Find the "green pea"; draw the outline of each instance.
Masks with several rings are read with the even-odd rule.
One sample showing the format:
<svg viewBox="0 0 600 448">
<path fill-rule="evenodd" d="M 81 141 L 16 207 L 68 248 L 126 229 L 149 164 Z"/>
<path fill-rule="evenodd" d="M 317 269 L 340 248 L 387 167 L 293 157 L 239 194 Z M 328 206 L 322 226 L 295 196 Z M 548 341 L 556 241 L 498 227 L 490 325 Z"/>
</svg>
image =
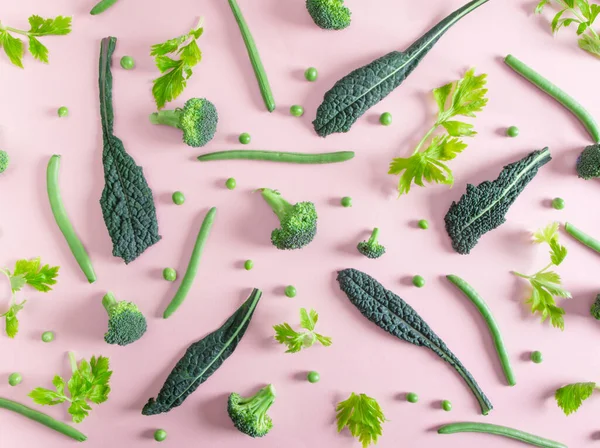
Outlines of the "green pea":
<svg viewBox="0 0 600 448">
<path fill-rule="evenodd" d="M 41 337 L 42 341 L 48 343 L 48 342 L 52 342 L 54 340 L 55 336 L 54 332 L 50 331 L 45 331 L 47 332 L 43 332 Z"/>
<path fill-rule="evenodd" d="M 8 378 L 8 382 L 10 386 L 16 386 L 22 382 L 22 375 L 19 373 L 15 372 L 15 373 L 10 374 Z"/>
<path fill-rule="evenodd" d="M 392 123 L 392 117 L 391 113 L 387 112 L 385 112 L 381 114 L 379 120 L 382 125 L 387 126 L 391 125 Z"/>
<path fill-rule="evenodd" d="M 290 114 L 296 117 L 301 117 L 304 113 L 304 109 L 302 106 L 298 105 L 294 105 L 290 107 Z"/>
<path fill-rule="evenodd" d="M 120 61 L 120 64 L 123 69 L 130 70 L 134 68 L 135 64 L 135 63 L 134 59 L 130 56 L 123 56 Z"/>
<path fill-rule="evenodd" d="M 413 392 L 409 393 L 406 396 L 407 401 L 411 403 L 417 403 L 419 399 L 418 395 L 415 393 L 411 393 Z"/>
<path fill-rule="evenodd" d="M 166 431 L 162 429 L 159 429 L 155 431 L 154 435 L 154 439 L 159 442 L 160 442 L 164 441 L 167 437 L 167 433 Z"/>
<path fill-rule="evenodd" d="M 239 139 L 238 139 L 240 143 L 245 145 L 250 143 L 251 141 L 251 137 L 249 133 L 243 133 L 239 135 Z"/>
<path fill-rule="evenodd" d="M 225 184 L 227 189 L 232 190 L 234 190 L 235 189 L 237 184 L 235 179 L 233 178 L 228 178 Z"/>
<path fill-rule="evenodd" d="M 254 264 L 252 260 L 246 260 L 244 264 L 244 268 L 247 270 L 251 270 L 253 268 Z"/>
<path fill-rule="evenodd" d="M 352 205 L 352 198 L 350 197 L 343 197 L 341 200 L 341 205 L 344 207 L 351 207 Z"/>
<path fill-rule="evenodd" d="M 64 117 L 68 116 L 69 111 L 67 107 L 63 106 L 58 109 L 57 113 L 59 117 Z"/>
<path fill-rule="evenodd" d="M 413 285 L 420 288 L 424 286 L 425 284 L 425 280 L 422 276 L 418 275 L 415 275 L 412 280 Z"/>
<path fill-rule="evenodd" d="M 534 363 L 538 364 L 542 362 L 543 360 L 543 356 L 541 352 L 539 351 L 533 351 L 530 356 L 531 359 Z"/>
<path fill-rule="evenodd" d="M 319 382 L 320 378 L 320 376 L 318 372 L 314 371 L 310 371 L 307 375 L 307 380 L 311 383 L 315 383 Z"/>
<path fill-rule="evenodd" d="M 506 131 L 507 136 L 512 137 L 517 137 L 519 134 L 519 129 L 515 126 L 510 126 Z"/>
<path fill-rule="evenodd" d="M 177 205 L 182 205 L 185 201 L 185 197 L 183 193 L 179 191 L 177 191 L 173 193 L 172 198 L 173 202 Z"/>
<path fill-rule="evenodd" d="M 557 210 L 561 210 L 565 208 L 565 203 L 564 199 L 560 198 L 556 197 L 558 198 L 553 199 L 552 203 L 552 207 Z"/>
<path fill-rule="evenodd" d="M 285 295 L 290 298 L 292 298 L 296 296 L 297 292 L 295 287 L 291 285 L 290 285 L 285 288 Z"/>
<path fill-rule="evenodd" d="M 318 73 L 317 69 L 313 67 L 309 67 L 305 72 L 304 74 L 307 81 L 312 82 L 316 81 L 318 77 Z"/>
<path fill-rule="evenodd" d="M 168 281 L 172 282 L 176 280 L 177 278 L 177 273 L 175 269 L 171 268 L 165 268 L 163 271 L 163 278 Z"/>
<path fill-rule="evenodd" d="M 418 221 L 418 227 L 422 229 L 428 229 L 429 225 L 427 220 L 423 219 L 422 219 Z"/>
<path fill-rule="evenodd" d="M 441 404 L 443 410 L 448 412 L 452 410 L 452 403 L 448 400 L 443 400 Z"/>
</svg>

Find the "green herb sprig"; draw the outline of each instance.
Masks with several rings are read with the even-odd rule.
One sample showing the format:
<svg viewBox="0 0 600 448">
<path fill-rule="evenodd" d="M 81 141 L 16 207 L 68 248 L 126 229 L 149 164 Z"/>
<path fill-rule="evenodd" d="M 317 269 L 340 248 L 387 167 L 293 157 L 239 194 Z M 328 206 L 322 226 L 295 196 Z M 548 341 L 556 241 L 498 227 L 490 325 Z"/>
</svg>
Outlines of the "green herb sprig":
<svg viewBox="0 0 600 448">
<path fill-rule="evenodd" d="M 337 404 L 336 411 L 337 429 L 339 433 L 347 426 L 352 436 L 358 439 L 363 448 L 367 448 L 370 444 L 376 444 L 378 439 L 382 434 L 382 425 L 386 419 L 380 406 L 376 400 L 364 394 L 358 394 L 352 393 L 348 399 Z"/>
<path fill-rule="evenodd" d="M 587 382 L 583 383 L 575 383 L 566 385 L 556 390 L 555 397 L 557 404 L 563 411 L 565 415 L 569 415 L 577 411 L 585 400 L 591 396 L 595 390 L 600 389 L 600 387 L 594 382 Z"/>
<path fill-rule="evenodd" d="M 287 322 L 273 327 L 276 333 L 275 338 L 279 343 L 288 346 L 286 353 L 295 353 L 305 348 L 311 347 L 317 341 L 325 347 L 332 345 L 332 338 L 319 334 L 314 331 L 318 320 L 318 313 L 312 309 L 308 313 L 305 308 L 300 308 L 300 325 L 307 332 L 296 332 Z"/>
</svg>

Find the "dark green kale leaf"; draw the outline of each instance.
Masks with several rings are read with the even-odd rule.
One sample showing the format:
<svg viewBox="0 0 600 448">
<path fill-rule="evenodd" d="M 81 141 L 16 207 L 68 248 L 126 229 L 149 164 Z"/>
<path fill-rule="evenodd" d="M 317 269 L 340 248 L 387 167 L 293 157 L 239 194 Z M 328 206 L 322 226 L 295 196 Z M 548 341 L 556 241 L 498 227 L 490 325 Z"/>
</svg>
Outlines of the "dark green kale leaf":
<svg viewBox="0 0 600 448">
<path fill-rule="evenodd" d="M 121 140 L 113 134 L 113 126 L 114 116 L 112 100 L 112 77 L 110 66 L 117 38 L 109 37 L 102 40 L 101 44 L 99 81 L 101 114 L 103 135 L 103 158 L 105 185 L 100 201 L 105 223 L 113 244 L 113 255 L 122 258 L 127 263 L 133 261 L 148 248 L 160 240 L 155 206 L 152 193 L 144 177 L 142 169 L 126 151 Z"/>
<path fill-rule="evenodd" d="M 431 350 L 455 369 L 467 384 L 477 399 L 484 415 L 491 411 L 493 406 L 469 372 L 458 359 L 413 308 L 397 295 L 386 289 L 372 277 L 360 271 L 353 269 L 346 269 L 339 272 L 337 279 L 341 289 L 364 316 L 390 334 L 417 346 L 422 346 Z"/>
<path fill-rule="evenodd" d="M 416 41 L 404 52 L 393 51 L 360 68 L 356 69 L 341 79 L 325 94 L 323 102 L 318 108 L 316 117 L 313 123 L 316 133 L 322 137 L 339 132 L 348 132 L 353 124 L 370 108 L 396 89 L 417 66 L 423 58 L 446 31 L 463 17 L 489 0 L 474 0 L 455 11 L 441 21 Z"/>
<path fill-rule="evenodd" d="M 496 180 L 483 182 L 477 186 L 468 183 L 466 192 L 458 202 L 453 202 L 445 218 L 445 224 L 446 230 L 452 241 L 452 245 L 456 252 L 467 255 L 475 246 L 482 235 L 500 226 L 506 221 L 505 216 L 512 204 L 527 185 L 535 176 L 540 168 L 551 160 L 549 149 L 547 147 L 542 150 L 535 151 L 518 161 L 504 167 Z"/>
<path fill-rule="evenodd" d="M 153 415 L 167 412 L 183 403 L 188 396 L 196 390 L 198 386 L 207 380 L 235 350 L 245 333 L 262 294 L 260 290 L 254 289 L 249 297 L 245 302 L 220 328 L 189 347 L 184 356 L 180 359 L 167 378 L 156 399 L 150 398 L 142 411 L 142 415 Z"/>
</svg>

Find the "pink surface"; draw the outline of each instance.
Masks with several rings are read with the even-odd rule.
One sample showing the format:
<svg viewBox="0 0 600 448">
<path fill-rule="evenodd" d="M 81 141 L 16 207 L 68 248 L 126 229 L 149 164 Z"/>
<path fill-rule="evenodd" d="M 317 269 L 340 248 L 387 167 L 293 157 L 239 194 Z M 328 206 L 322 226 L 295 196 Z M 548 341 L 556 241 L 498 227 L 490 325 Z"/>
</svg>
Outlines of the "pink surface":
<svg viewBox="0 0 600 448">
<path fill-rule="evenodd" d="M 555 220 L 569 220 L 593 232 L 600 216 L 592 197 L 599 186 L 576 178 L 574 160 L 590 137 L 566 111 L 507 69 L 500 58 L 511 52 L 565 88 L 600 118 L 595 92 L 599 62 L 578 49 L 571 30 L 554 39 L 549 32 L 548 19 L 531 15 L 536 1 L 490 1 L 447 33 L 403 86 L 363 116 L 349 133 L 317 138 L 310 123 L 324 93 L 340 76 L 390 50 L 401 49 L 445 15 L 462 4 L 463 0 L 407 0 L 347 1 L 354 13 L 352 27 L 342 32 L 323 32 L 313 25 L 301 1 L 240 1 L 269 75 L 278 107 L 273 114 L 266 113 L 240 36 L 226 0 L 123 0 L 100 17 L 87 14 L 95 0 L 4 0 L 1 10 L 2 23 L 23 27 L 29 14 L 75 16 L 72 35 L 46 39 L 52 61 L 48 67 L 25 57 L 25 71 L 14 67 L 0 54 L 0 147 L 11 153 L 12 165 L 0 178 L 0 265 L 11 267 L 17 258 L 41 256 L 44 262 L 62 266 L 59 281 L 52 294 L 28 293 L 19 334 L 14 341 L 0 335 L 0 395 L 29 404 L 28 392 L 35 386 L 49 386 L 54 373 L 67 374 L 66 350 L 75 350 L 79 356 L 109 355 L 114 372 L 111 397 L 77 427 L 89 436 L 88 447 L 138 448 L 154 444 L 152 433 L 158 427 L 169 431 L 163 447 L 359 447 L 347 433 L 335 433 L 334 405 L 354 391 L 377 397 L 388 419 L 378 447 L 517 447 L 519 443 L 483 435 L 436 435 L 438 425 L 468 419 L 512 426 L 578 447 L 596 446 L 598 398 L 567 419 L 555 405 L 552 392 L 566 382 L 598 380 L 598 323 L 588 316 L 589 305 L 598 291 L 598 256 L 563 236 L 570 254 L 559 270 L 574 298 L 567 303 L 564 333 L 538 321 L 523 304 L 528 289 L 508 271 L 533 272 L 547 263 L 547 249 L 528 244 L 528 232 Z M 221 114 L 217 136 L 206 150 L 237 148 L 238 133 L 250 132 L 253 148 L 294 151 L 356 150 L 357 158 L 345 164 L 314 167 L 245 162 L 195 163 L 198 152 L 183 145 L 177 131 L 150 125 L 146 116 L 154 110 L 150 82 L 157 75 L 148 47 L 182 33 L 200 17 L 205 16 L 205 33 L 199 42 L 205 56 L 176 107 L 192 96 L 208 97 Z M 98 202 L 103 185 L 97 79 L 100 39 L 108 35 L 118 36 L 114 67 L 115 132 L 144 171 L 155 196 L 162 240 L 129 266 L 113 256 Z M 479 134 L 451 165 L 457 180 L 454 189 L 434 185 L 396 201 L 394 177 L 385 174 L 391 157 L 407 154 L 430 125 L 435 109 L 429 90 L 459 77 L 470 66 L 489 74 L 490 104 L 475 122 Z M 473 374 L 496 408 L 488 417 L 481 417 L 475 399 L 457 374 L 431 352 L 397 340 L 364 319 L 337 288 L 336 270 L 349 267 L 365 270 L 408 301 L 439 334 Z M 484 237 L 470 256 L 454 254 L 442 224 L 449 204 L 463 194 L 466 184 L 495 178 L 502 166 L 546 145 L 554 156 L 509 211 L 507 224 Z M 148 397 L 156 396 L 167 374 L 189 345 L 222 324 L 254 287 L 265 293 L 243 342 L 223 367 L 180 406 L 167 414 L 146 417 L 139 414 Z M 254 188 L 275 187 L 291 200 L 313 200 L 320 214 L 319 233 L 314 243 L 300 252 L 281 252 L 271 247 L 268 235 L 277 222 Z M 78 233 L 90 251 L 98 277 L 97 284 L 87 284 L 52 218 L 45 191 L 45 168 L 50 155 L 62 154 L 60 181 L 64 201 Z M 255 441 L 234 430 L 226 414 L 226 396 L 234 390 L 247 395 L 270 381 L 278 388 L 278 398 L 270 413 L 276 425 L 268 437 Z M 160 272 L 169 265 L 183 274 L 202 215 L 213 205 L 219 210 L 195 285 L 184 306 L 168 321 L 160 317 L 177 286 L 163 281 Z M 102 341 L 107 322 L 100 300 L 108 289 L 120 298 L 136 301 L 149 318 L 149 332 L 138 342 L 124 349 Z M 517 377 L 517 387 L 507 387 L 486 327 L 474 308 L 442 278 L 451 272 L 468 280 L 489 303 L 501 327 Z M 320 312 L 320 330 L 335 340 L 331 348 L 315 347 L 291 356 L 272 340 L 272 325 L 286 321 L 296 325 L 299 307 L 314 308 Z M 66 447 L 76 443 L 8 411 L 0 411 L 0 447 Z M 354 246 L 376 225 L 389 252 L 376 262 L 359 256 Z M 301 74 L 309 65 L 319 68 L 319 82 L 307 83 Z M 117 66 L 122 55 L 133 55 L 138 66 L 131 72 Z M 567 200 L 564 212 L 553 211 L 546 203 L 557 195 Z M 23 373 L 24 383 L 12 389 L 5 378 L 14 370 Z M 395 123 L 387 128 L 376 124 L 380 112 L 391 111 Z M 174 206 L 169 198 L 176 189 L 186 193 L 186 205 Z M 300 119 L 288 115 L 291 104 L 303 104 L 307 113 Z M 428 281 L 422 290 L 410 286 L 410 276 L 419 273 Z M 514 140 L 503 136 L 504 128 L 517 124 L 522 134 Z M 529 351 L 538 349 L 545 355 L 541 366 L 528 361 Z M 54 417 L 69 421 L 64 406 L 44 409 Z M 318 370 L 322 381 L 313 385 L 303 379 L 307 370 Z M 55 330 L 55 342 L 44 345 L 39 337 L 44 330 Z M 282 293 L 288 283 L 297 286 L 298 296 L 289 300 Z M 412 405 L 403 399 L 409 390 L 419 393 L 420 403 Z M 450 399 L 455 407 L 450 414 L 439 409 L 440 399 Z M 417 229 L 414 222 L 423 217 L 431 222 L 428 232 Z M 238 179 L 235 192 L 223 188 L 227 177 Z M 67 105 L 71 116 L 59 120 L 55 109 Z M 352 196 L 353 208 L 341 208 L 339 198 Z M 254 259 L 255 268 L 248 273 L 241 265 L 246 258 Z"/>
</svg>

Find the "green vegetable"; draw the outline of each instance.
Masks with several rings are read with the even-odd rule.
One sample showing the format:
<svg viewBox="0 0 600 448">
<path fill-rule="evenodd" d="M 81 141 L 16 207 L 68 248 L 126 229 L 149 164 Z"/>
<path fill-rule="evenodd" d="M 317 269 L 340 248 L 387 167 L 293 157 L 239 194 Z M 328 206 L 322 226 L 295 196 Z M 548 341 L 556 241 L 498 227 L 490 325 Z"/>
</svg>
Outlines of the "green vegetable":
<svg viewBox="0 0 600 448">
<path fill-rule="evenodd" d="M 392 124 L 392 117 L 391 113 L 387 112 L 385 112 L 381 114 L 379 120 L 380 124 L 385 125 L 383 126 L 388 126 Z"/>
<path fill-rule="evenodd" d="M 94 283 L 96 280 L 96 275 L 90 258 L 83 244 L 76 233 L 64 207 L 59 187 L 58 180 L 61 156 L 59 155 L 54 155 L 50 157 L 47 167 L 47 175 L 46 179 L 47 187 L 47 192 L 52 212 L 56 222 L 80 268 L 86 277 L 89 283 Z"/>
<path fill-rule="evenodd" d="M 506 135 L 510 137 L 517 137 L 519 134 L 519 129 L 515 126 L 509 126 L 511 127 L 507 128 Z"/>
<path fill-rule="evenodd" d="M 366 318 L 386 331 L 396 337 L 418 346 L 426 347 L 452 366 L 467 384 L 479 402 L 483 414 L 487 415 L 492 409 L 492 405 L 471 375 L 458 359 L 417 313 L 413 308 L 392 292 L 386 289 L 378 282 L 363 272 L 353 269 L 346 269 L 338 272 L 338 280 L 341 290 L 346 294 L 348 298 Z"/>
<path fill-rule="evenodd" d="M 172 194 L 172 199 L 173 203 L 177 205 L 181 205 L 184 204 L 185 200 L 185 196 L 181 191 L 177 191 Z"/>
<path fill-rule="evenodd" d="M 442 86 L 432 91 L 438 107 L 438 115 L 434 124 L 420 141 L 412 154 L 409 158 L 394 158 L 390 164 L 388 174 L 399 175 L 398 188 L 399 195 L 408 193 L 413 183 L 422 187 L 424 181 L 453 185 L 454 179 L 451 169 L 444 163 L 453 159 L 466 148 L 467 144 L 462 141 L 461 137 L 471 137 L 476 135 L 472 124 L 454 120 L 457 116 L 475 117 L 475 113 L 482 111 L 487 103 L 486 74 L 475 76 L 474 69 L 469 69 L 462 79 Z M 440 135 L 435 135 L 436 130 L 444 128 L 444 133 Z M 421 150 L 427 142 L 426 150 Z"/>
<path fill-rule="evenodd" d="M 418 395 L 415 393 L 408 393 L 406 396 L 407 401 L 411 403 L 417 403 L 419 399 Z"/>
<path fill-rule="evenodd" d="M 318 73 L 317 69 L 313 67 L 309 67 L 305 72 L 304 74 L 307 81 L 311 82 L 315 82 L 316 81 L 318 77 Z"/>
<path fill-rule="evenodd" d="M 166 103 L 172 101 L 181 95 L 187 85 L 187 81 L 191 77 L 193 73 L 192 69 L 202 60 L 202 54 L 197 43 L 197 39 L 203 34 L 202 19 L 200 19 L 196 27 L 188 32 L 188 33 L 152 46 L 150 55 L 155 57 L 155 63 L 162 76 L 153 81 L 153 86 L 152 91 L 158 110 L 162 109 Z"/>
<path fill-rule="evenodd" d="M 517 73 L 560 103 L 574 115 L 575 115 L 586 128 L 590 134 L 594 142 L 600 143 L 600 128 L 590 113 L 585 109 L 572 97 L 528 66 L 513 56 L 508 54 L 505 59 L 506 64 Z"/>
<path fill-rule="evenodd" d="M 253 314 L 262 294 L 260 290 L 254 289 L 250 296 L 222 326 L 199 341 L 192 344 L 170 373 L 156 399 L 151 398 L 144 407 L 142 411 L 142 415 L 153 415 L 169 411 L 183 403 L 185 399 L 213 374 L 233 352 L 245 334 Z"/>
<path fill-rule="evenodd" d="M 290 114 L 296 117 L 301 117 L 304 113 L 304 109 L 302 106 L 298 105 L 292 105 L 290 108 Z"/>
<path fill-rule="evenodd" d="M 595 300 L 590 309 L 590 313 L 596 320 L 600 320 L 600 294 L 598 294 Z"/>
<path fill-rule="evenodd" d="M 32 390 L 29 395 L 36 404 L 53 406 L 66 402 L 71 403 L 67 411 L 72 417 L 73 422 L 80 423 L 88 416 L 91 409 L 89 402 L 99 405 L 107 400 L 111 390 L 109 383 L 113 371 L 109 370 L 109 359 L 100 355 L 97 359 L 94 355 L 89 362 L 84 359 L 77 365 L 74 353 L 69 351 L 69 358 L 73 374 L 67 383 L 57 374 L 52 380 L 55 390 L 46 389 L 39 387 Z M 69 396 L 65 394 L 69 391 Z"/>
<path fill-rule="evenodd" d="M 382 256 L 385 252 L 385 247 L 378 242 L 379 232 L 379 228 L 374 228 L 371 235 L 369 239 L 358 243 L 357 248 L 360 253 L 368 258 L 372 259 L 376 259 Z"/>
<path fill-rule="evenodd" d="M 246 133 L 242 133 L 239 137 L 239 141 L 240 143 L 245 145 L 250 143 L 251 142 L 251 138 L 250 134 Z"/>
<path fill-rule="evenodd" d="M 344 151 L 328 153 L 312 154 L 290 152 L 251 150 L 229 150 L 204 154 L 196 158 L 200 161 L 231 160 L 259 160 L 288 163 L 305 164 L 323 164 L 343 162 L 354 158 L 355 153 L 350 151 Z"/>
<path fill-rule="evenodd" d="M 354 70 L 336 83 L 325 95 L 322 103 L 318 108 L 316 118 L 313 122 L 314 128 L 317 134 L 323 137 L 338 132 L 348 132 L 353 124 L 369 109 L 388 95 L 406 79 L 443 34 L 463 17 L 489 0 L 473 0 L 452 13 L 417 40 L 404 52 L 393 51 L 360 68 Z"/>
<path fill-rule="evenodd" d="M 554 198 L 552 202 L 552 207 L 557 210 L 561 210 L 564 209 L 565 205 L 565 203 L 564 199 L 560 198 Z"/>
<path fill-rule="evenodd" d="M 387 421 L 379 404 L 375 399 L 364 394 L 358 394 L 352 393 L 349 398 L 337 404 L 336 409 L 337 431 L 341 432 L 346 426 L 353 437 L 355 437 L 361 443 L 363 448 L 367 448 L 369 445 L 377 443 L 378 439 L 382 434 L 382 424 Z"/>
<path fill-rule="evenodd" d="M 418 221 L 418 227 L 425 230 L 429 228 L 429 225 L 427 220 L 423 219 Z"/>
<path fill-rule="evenodd" d="M 531 353 L 530 357 L 533 362 L 537 364 L 541 363 L 543 361 L 543 357 L 541 352 L 539 351 L 535 351 Z"/>
<path fill-rule="evenodd" d="M 447 412 L 451 411 L 452 410 L 452 406 L 451 402 L 447 400 L 443 400 L 441 404 L 442 409 Z"/>
<path fill-rule="evenodd" d="M 165 440 L 167 437 L 167 433 L 166 431 L 162 429 L 159 429 L 154 432 L 154 437 L 155 441 L 161 442 Z"/>
<path fill-rule="evenodd" d="M 287 297 L 292 298 L 296 296 L 297 292 L 295 287 L 291 285 L 290 285 L 286 287 L 284 292 Z"/>
<path fill-rule="evenodd" d="M 305 308 L 300 308 L 300 327 L 308 331 L 302 332 L 296 332 L 287 322 L 273 327 L 275 331 L 275 338 L 279 343 L 287 346 L 286 353 L 296 353 L 300 351 L 304 348 L 312 347 L 317 340 L 322 345 L 326 347 L 331 346 L 332 342 L 331 337 L 324 336 L 315 332 L 315 327 L 318 321 L 318 313 L 312 308 L 309 313 Z"/>
<path fill-rule="evenodd" d="M 418 275 L 414 275 L 416 276 L 413 276 L 412 281 L 413 285 L 420 288 L 424 286 L 425 284 L 425 280 L 422 276 Z"/>
<path fill-rule="evenodd" d="M 237 184 L 235 178 L 228 178 L 225 184 L 227 189 L 231 190 L 235 189 Z"/>
<path fill-rule="evenodd" d="M 576 170 L 579 177 L 588 180 L 600 177 L 600 144 L 586 146 L 576 161 Z"/>
<path fill-rule="evenodd" d="M 9 269 L 0 269 L 0 273 L 5 275 L 9 280 L 11 287 L 11 298 L 9 302 L 9 308 L 4 314 L 0 314 L 5 320 L 5 329 L 6 333 L 9 338 L 14 338 L 18 332 L 19 322 L 17 315 L 23 308 L 26 300 L 18 303 L 16 299 L 16 293 L 20 291 L 26 284 L 40 292 L 48 292 L 52 290 L 51 286 L 56 284 L 56 278 L 59 270 L 59 266 L 51 267 L 48 265 L 41 265 L 40 257 L 28 260 L 24 259 L 18 260 L 12 273 Z"/>
<path fill-rule="evenodd" d="M 186 271 L 179 287 L 175 295 L 163 313 L 163 318 L 168 318 L 176 311 L 186 298 L 192 286 L 200 264 L 202 254 L 216 215 L 217 208 L 213 207 L 207 213 L 200 228 Z"/>
<path fill-rule="evenodd" d="M 308 12 L 316 25 L 323 29 L 330 30 L 339 30 L 347 28 L 351 22 L 351 12 L 344 4 L 344 0 L 306 0 L 306 7 Z"/>
<path fill-rule="evenodd" d="M 0 150 L 0 174 L 4 172 L 8 168 L 10 160 L 10 159 L 7 152 L 3 150 Z"/>
<path fill-rule="evenodd" d="M 0 408 L 3 408 L 19 414 L 29 419 L 37 422 L 45 426 L 69 437 L 77 441 L 82 442 L 87 440 L 87 438 L 84 434 L 72 427 L 60 421 L 56 420 L 48 415 L 30 408 L 21 404 L 4 398 L 0 398 Z"/>
<path fill-rule="evenodd" d="M 260 190 L 263 198 L 269 205 L 280 221 L 280 227 L 273 230 L 271 234 L 271 241 L 274 246 L 281 250 L 291 250 L 303 248 L 313 240 L 317 231 L 317 215 L 315 207 L 312 202 L 301 202 L 294 204 L 290 204 L 287 200 L 283 199 L 278 191 L 264 188 Z"/>
<path fill-rule="evenodd" d="M 123 346 L 133 343 L 142 337 L 147 329 L 147 323 L 145 317 L 135 304 L 131 302 L 121 301 L 117 301 L 113 293 L 109 292 L 103 297 L 102 303 L 109 316 L 108 325 L 108 330 L 103 339 L 108 343 Z"/>
<path fill-rule="evenodd" d="M 15 372 L 15 373 L 10 374 L 8 378 L 8 382 L 10 386 L 16 386 L 22 382 L 22 375 L 19 373 Z"/>
<path fill-rule="evenodd" d="M 567 254 L 567 249 L 559 243 L 558 239 L 559 235 L 559 224 L 555 222 L 550 224 L 546 227 L 537 231 L 533 235 L 533 239 L 534 243 L 541 244 L 545 243 L 549 245 L 551 262 L 541 270 L 532 275 L 527 275 L 512 271 L 515 275 L 528 280 L 532 288 L 532 292 L 526 303 L 530 304 L 532 313 L 540 313 L 543 323 L 548 317 L 554 327 L 564 330 L 564 318 L 565 310 L 557 306 L 554 297 L 571 298 L 571 294 L 562 287 L 560 275 L 548 269 L 554 266 L 559 266 L 564 260 Z"/>
<path fill-rule="evenodd" d="M 507 383 L 513 387 L 516 383 L 514 372 L 511 365 L 509 356 L 507 351 L 498 325 L 492 314 L 490 309 L 483 299 L 472 286 L 458 276 L 453 275 L 449 275 L 445 277 L 462 292 L 475 306 L 484 319 L 492 337 Z"/>
<path fill-rule="evenodd" d="M 565 231 L 576 240 L 595 251 L 600 253 L 600 242 L 589 235 L 585 233 L 571 224 L 567 222 L 564 226 Z"/>
<path fill-rule="evenodd" d="M 275 400 L 276 392 L 274 386 L 270 384 L 261 389 L 254 395 L 250 397 L 243 397 L 237 393 L 232 393 L 229 395 L 227 408 L 228 414 L 234 425 L 239 431 L 253 438 L 262 437 L 266 435 L 273 427 L 273 423 L 267 412 Z"/>
<path fill-rule="evenodd" d="M 125 150 L 122 141 L 113 134 L 114 113 L 112 99 L 112 76 L 110 66 L 117 39 L 113 37 L 103 38 L 101 45 L 99 86 L 100 90 L 100 109 L 104 144 L 102 157 L 105 183 L 100 202 L 105 223 L 113 244 L 113 255 L 122 258 L 127 265 L 162 238 L 158 233 L 158 225 L 152 192 L 147 183 L 142 169 Z"/>
<path fill-rule="evenodd" d="M 254 264 L 252 260 L 246 260 L 244 264 L 244 268 L 247 270 L 251 270 L 253 268 Z"/>
<path fill-rule="evenodd" d="M 352 207 L 352 198 L 350 197 L 343 197 L 340 202 L 342 206 L 348 208 L 348 207 Z"/>
<path fill-rule="evenodd" d="M 17 29 L 0 24 L 0 43 L 11 62 L 18 67 L 23 68 L 22 59 L 25 52 L 25 48 L 23 42 L 20 38 L 14 37 L 11 33 L 23 36 L 28 39 L 28 44 L 29 51 L 34 58 L 44 63 L 49 63 L 49 51 L 47 47 L 42 44 L 38 38 L 51 35 L 68 35 L 71 31 L 71 17 L 58 16 L 54 18 L 45 19 L 37 15 L 33 15 L 28 18 L 30 28 L 28 31 Z"/>
<path fill-rule="evenodd" d="M 446 230 L 452 241 L 452 245 L 455 251 L 461 254 L 468 254 L 475 246 L 482 235 L 502 225 L 505 221 L 505 216 L 513 202 L 537 173 L 538 169 L 550 161 L 551 157 L 547 147 L 542 150 L 535 151 L 518 161 L 505 166 L 496 180 L 483 182 L 477 186 L 468 183 L 465 193 L 458 202 L 453 202 L 445 218 L 445 224 Z"/>
<path fill-rule="evenodd" d="M 175 269 L 171 268 L 165 268 L 163 271 L 163 278 L 168 281 L 172 282 L 176 280 L 177 278 L 177 272 Z"/>
<path fill-rule="evenodd" d="M 47 331 L 43 333 L 42 334 L 41 338 L 43 342 L 48 343 L 53 341 L 55 337 L 55 336 L 54 332 L 51 331 Z"/>
<path fill-rule="evenodd" d="M 600 13 L 600 5 L 591 3 L 587 0 L 555 0 L 556 4 L 560 7 L 560 11 L 555 15 L 551 23 L 551 28 L 553 33 L 557 33 L 561 27 L 568 27 L 573 24 L 577 25 L 578 44 L 580 48 L 595 56 L 600 56 L 600 35 L 591 27 Z M 541 0 L 534 11 L 541 14 L 545 6 L 552 4 L 552 0 Z"/>
<path fill-rule="evenodd" d="M 320 378 L 320 376 L 318 372 L 314 371 L 310 371 L 307 375 L 307 380 L 311 383 L 315 383 L 319 382 Z"/>
<path fill-rule="evenodd" d="M 126 70 L 130 70 L 134 68 L 135 67 L 135 63 L 134 59 L 130 56 L 123 56 L 120 61 L 120 64 L 122 68 Z"/>
<path fill-rule="evenodd" d="M 484 433 L 502 436 L 513 439 L 535 446 L 546 448 L 567 448 L 566 445 L 536 436 L 522 431 L 507 427 L 496 425 L 483 423 L 469 422 L 463 422 L 444 425 L 438 429 L 438 434 L 450 434 L 466 432 Z"/>
<path fill-rule="evenodd" d="M 264 103 L 268 111 L 271 112 L 275 110 L 276 105 L 266 73 L 255 42 L 236 0 L 229 0 L 229 4 L 232 11 L 233 15 L 236 20 L 246 47 L 250 61 L 254 71 L 259 87 Z"/>
<path fill-rule="evenodd" d="M 91 15 L 96 15 L 101 13 L 105 11 L 115 4 L 118 0 L 102 0 L 94 6 L 90 12 Z"/>
<path fill-rule="evenodd" d="M 585 400 L 587 399 L 592 395 L 594 391 L 600 389 L 595 382 L 588 382 L 586 383 L 575 383 L 564 386 L 556 390 L 555 397 L 557 404 L 567 416 L 577 411 Z"/>
<path fill-rule="evenodd" d="M 69 112 L 68 108 L 64 106 L 61 106 L 57 111 L 57 115 L 62 118 L 68 116 Z"/>
</svg>

